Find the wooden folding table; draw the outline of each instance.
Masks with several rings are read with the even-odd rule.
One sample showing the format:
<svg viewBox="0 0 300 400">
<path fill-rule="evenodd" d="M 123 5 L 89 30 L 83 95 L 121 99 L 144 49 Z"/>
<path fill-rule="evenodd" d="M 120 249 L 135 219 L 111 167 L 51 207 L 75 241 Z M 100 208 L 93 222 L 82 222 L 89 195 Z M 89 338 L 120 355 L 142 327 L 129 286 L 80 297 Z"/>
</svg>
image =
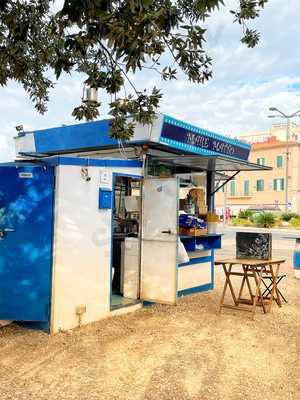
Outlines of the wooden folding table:
<svg viewBox="0 0 300 400">
<path fill-rule="evenodd" d="M 215 261 L 215 266 L 222 265 L 225 275 L 225 282 L 221 298 L 219 311 L 221 312 L 222 307 L 252 312 L 253 319 L 255 315 L 257 305 L 262 306 L 263 312 L 265 313 L 270 312 L 274 298 L 280 307 L 281 306 L 281 302 L 276 283 L 277 283 L 277 278 L 281 264 L 285 262 L 285 259 L 267 260 L 241 259 L 226 259 Z M 270 296 L 262 296 L 262 278 L 264 274 L 271 275 L 274 283 Z M 231 278 L 235 276 L 243 277 L 237 294 L 235 293 Z M 228 286 L 234 303 L 234 305 L 224 304 L 225 296 Z M 246 284 L 249 292 L 249 298 L 243 298 L 242 295 Z M 242 307 L 239 306 L 242 304 L 252 306 L 251 309 Z M 243 270 L 232 270 L 237 266 L 241 266 Z M 251 285 L 251 278 L 253 278 L 254 286 L 254 291 Z"/>
</svg>

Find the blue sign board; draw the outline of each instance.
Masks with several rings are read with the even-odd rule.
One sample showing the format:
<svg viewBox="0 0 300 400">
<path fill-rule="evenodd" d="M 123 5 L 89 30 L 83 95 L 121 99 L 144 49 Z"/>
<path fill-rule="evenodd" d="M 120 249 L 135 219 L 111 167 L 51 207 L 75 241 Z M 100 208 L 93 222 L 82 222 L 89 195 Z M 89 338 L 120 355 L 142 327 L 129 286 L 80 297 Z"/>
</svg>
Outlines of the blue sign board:
<svg viewBox="0 0 300 400">
<path fill-rule="evenodd" d="M 247 160 L 250 152 L 250 146 L 239 142 L 229 137 L 227 142 L 226 138 L 209 132 L 204 130 L 199 131 L 194 129 L 188 129 L 188 127 L 175 125 L 168 122 L 164 122 L 162 130 L 161 137 L 172 141 L 182 143 L 188 146 L 191 146 L 196 149 L 210 151 L 224 156 L 228 156 L 243 160 Z"/>
</svg>

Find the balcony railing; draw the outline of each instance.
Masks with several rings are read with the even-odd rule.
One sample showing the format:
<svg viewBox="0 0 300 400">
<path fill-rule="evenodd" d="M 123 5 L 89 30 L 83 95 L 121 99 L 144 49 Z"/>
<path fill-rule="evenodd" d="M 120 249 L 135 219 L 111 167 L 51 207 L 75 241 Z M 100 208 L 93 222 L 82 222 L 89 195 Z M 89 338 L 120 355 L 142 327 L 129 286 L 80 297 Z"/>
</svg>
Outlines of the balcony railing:
<svg viewBox="0 0 300 400">
<path fill-rule="evenodd" d="M 229 192 L 227 195 L 228 198 L 247 198 L 252 197 L 252 193 L 250 191 L 248 192 L 237 192 L 233 194 Z"/>
</svg>

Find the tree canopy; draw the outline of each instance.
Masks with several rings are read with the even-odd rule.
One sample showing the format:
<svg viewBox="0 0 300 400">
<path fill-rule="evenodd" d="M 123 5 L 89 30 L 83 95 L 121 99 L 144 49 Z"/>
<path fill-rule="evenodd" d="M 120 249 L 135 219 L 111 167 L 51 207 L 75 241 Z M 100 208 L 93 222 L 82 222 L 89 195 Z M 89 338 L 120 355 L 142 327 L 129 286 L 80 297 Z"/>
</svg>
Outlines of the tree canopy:
<svg viewBox="0 0 300 400">
<path fill-rule="evenodd" d="M 104 89 L 111 97 L 109 114 L 113 117 L 110 135 L 117 138 L 126 139 L 132 136 L 135 122 L 146 124 L 152 121 L 162 96 L 161 92 L 156 86 L 149 92 L 142 88 L 136 88 L 129 76 L 140 70 L 154 70 L 162 80 L 174 80 L 181 70 L 191 82 L 204 83 L 212 77 L 212 60 L 205 49 L 205 22 L 217 8 L 226 7 L 223 0 L 65 0 L 57 13 L 53 7 L 61 3 L 54 0 L 0 0 L 0 85 L 5 86 L 11 79 L 19 82 L 28 93 L 39 113 L 46 113 L 49 91 L 64 72 L 69 73 L 76 71 L 83 74 L 85 86 Z M 248 23 L 257 18 L 268 0 L 239 0 L 238 10 L 229 10 L 232 14 L 234 22 L 241 25 L 241 41 L 249 47 L 253 47 L 259 42 L 259 32 L 248 27 Z M 80 105 L 73 110 L 74 117 L 79 120 L 84 119 L 90 120 L 99 116 L 100 103 L 93 101 L 82 101 Z M 130 93 L 126 94 L 125 86 L 131 86 Z M 132 123 L 127 121 L 127 115 L 132 116 Z"/>
</svg>

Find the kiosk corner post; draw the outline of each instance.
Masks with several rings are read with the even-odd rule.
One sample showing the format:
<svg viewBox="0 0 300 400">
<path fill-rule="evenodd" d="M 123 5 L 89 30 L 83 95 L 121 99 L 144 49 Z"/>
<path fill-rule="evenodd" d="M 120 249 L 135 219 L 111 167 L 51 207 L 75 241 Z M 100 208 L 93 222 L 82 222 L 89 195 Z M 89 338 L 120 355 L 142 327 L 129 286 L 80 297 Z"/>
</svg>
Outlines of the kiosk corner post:
<svg viewBox="0 0 300 400">
<path fill-rule="evenodd" d="M 215 172 L 213 171 L 207 171 L 207 182 L 206 186 L 207 206 L 207 211 L 210 212 L 214 212 L 215 210 L 215 198 L 214 194 L 215 188 Z"/>
</svg>

